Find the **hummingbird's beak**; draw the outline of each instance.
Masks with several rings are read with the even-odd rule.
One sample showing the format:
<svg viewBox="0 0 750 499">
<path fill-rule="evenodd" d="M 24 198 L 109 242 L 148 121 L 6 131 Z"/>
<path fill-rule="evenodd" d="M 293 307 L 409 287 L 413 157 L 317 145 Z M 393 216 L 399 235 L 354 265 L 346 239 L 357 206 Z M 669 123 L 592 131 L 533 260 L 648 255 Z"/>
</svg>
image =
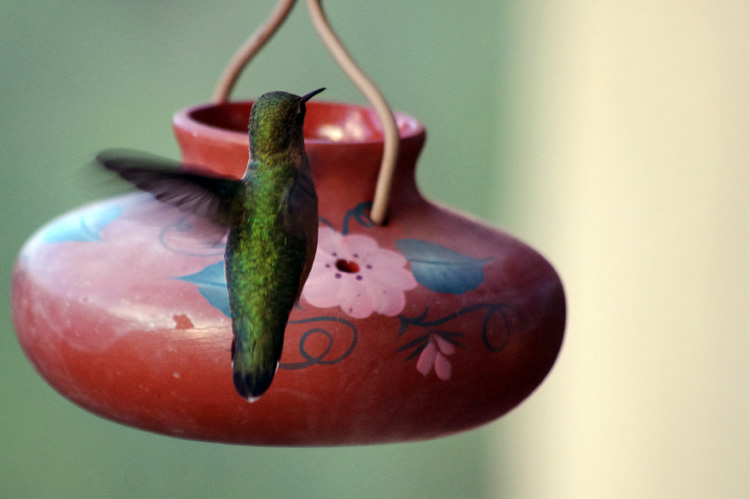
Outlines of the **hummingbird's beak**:
<svg viewBox="0 0 750 499">
<path fill-rule="evenodd" d="M 310 99 L 314 96 L 324 91 L 326 87 L 324 87 L 313 91 L 301 97 L 301 101 L 304 102 L 308 101 Z"/>
</svg>

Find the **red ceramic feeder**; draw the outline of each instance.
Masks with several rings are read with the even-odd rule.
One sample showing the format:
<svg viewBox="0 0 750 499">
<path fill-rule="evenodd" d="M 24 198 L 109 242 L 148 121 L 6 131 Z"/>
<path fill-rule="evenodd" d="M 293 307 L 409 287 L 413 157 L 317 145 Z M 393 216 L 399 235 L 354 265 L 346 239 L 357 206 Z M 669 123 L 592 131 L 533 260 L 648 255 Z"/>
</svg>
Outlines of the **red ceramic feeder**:
<svg viewBox="0 0 750 499">
<path fill-rule="evenodd" d="M 539 385 L 555 361 L 564 334 L 565 302 L 561 282 L 550 264 L 528 246 L 506 234 L 422 199 L 415 185 L 414 168 L 426 136 L 421 124 L 409 116 L 397 115 L 401 144 L 386 225 L 375 226 L 368 215 L 384 145 L 378 118 L 369 108 L 331 103 L 309 102 L 305 129 L 306 147 L 319 197 L 321 218 L 318 255 L 299 304 L 290 316 L 280 368 L 267 394 L 250 404 L 234 391 L 230 362 L 231 327 L 223 265 L 223 246 L 201 222 L 139 194 L 117 197 L 73 211 L 45 226 L 27 242 L 14 269 L 13 315 L 19 341 L 35 368 L 61 394 L 96 414 L 138 428 L 184 438 L 231 443 L 304 446 L 384 443 L 432 438 L 470 429 L 498 418 L 518 404 Z M 247 121 L 250 101 L 193 107 L 177 114 L 173 124 L 185 162 L 219 173 L 241 176 L 248 161 Z"/>
</svg>

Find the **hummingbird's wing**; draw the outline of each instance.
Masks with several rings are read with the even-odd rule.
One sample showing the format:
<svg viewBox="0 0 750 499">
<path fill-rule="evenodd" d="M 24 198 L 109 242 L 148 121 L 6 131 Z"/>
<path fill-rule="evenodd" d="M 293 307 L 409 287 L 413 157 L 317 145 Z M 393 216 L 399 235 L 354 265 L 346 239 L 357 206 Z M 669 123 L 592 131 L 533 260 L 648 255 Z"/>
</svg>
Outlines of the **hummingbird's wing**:
<svg viewBox="0 0 750 499">
<path fill-rule="evenodd" d="M 102 151 L 96 157 L 96 163 L 133 184 L 140 189 L 151 193 L 159 201 L 170 204 L 193 214 L 206 217 L 218 225 L 227 228 L 235 218 L 239 209 L 238 194 L 242 188 L 242 181 L 233 178 L 203 175 L 178 171 L 181 163 L 142 152 L 120 149 Z"/>
<path fill-rule="evenodd" d="M 309 166 L 304 165 L 285 192 L 282 198 L 282 214 L 285 226 L 287 232 L 305 243 L 305 248 L 302 271 L 300 277 L 296 298 L 298 300 L 313 264 L 317 248 L 318 222 L 318 200 Z"/>
</svg>

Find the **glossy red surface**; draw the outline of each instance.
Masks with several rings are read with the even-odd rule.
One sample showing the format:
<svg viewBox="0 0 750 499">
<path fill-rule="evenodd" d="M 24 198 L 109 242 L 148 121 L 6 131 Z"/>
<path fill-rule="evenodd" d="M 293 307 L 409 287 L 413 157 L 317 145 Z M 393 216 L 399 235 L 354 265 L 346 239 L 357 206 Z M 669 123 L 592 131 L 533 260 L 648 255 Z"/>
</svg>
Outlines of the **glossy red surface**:
<svg viewBox="0 0 750 499">
<path fill-rule="evenodd" d="M 227 316 L 222 276 L 223 247 L 210 227 L 138 194 L 117 197 L 71 212 L 43 227 L 26 244 L 13 271 L 13 315 L 20 344 L 38 371 L 59 392 L 81 406 L 104 417 L 142 429 L 190 439 L 266 445 L 333 445 L 382 443 L 432 438 L 466 430 L 496 419 L 517 405 L 539 385 L 554 363 L 563 338 L 566 299 L 554 269 L 533 249 L 504 233 L 425 201 L 416 190 L 413 171 L 425 137 L 423 126 L 408 116 L 397 117 L 403 138 L 387 226 L 374 228 L 369 222 L 366 203 L 372 200 L 383 143 L 375 114 L 368 108 L 310 101 L 305 129 L 307 150 L 320 200 L 321 228 L 318 261 L 287 329 L 281 366 L 268 393 L 250 404 L 233 391 L 230 361 L 231 325 Z M 186 163 L 240 177 L 247 161 L 246 125 L 250 102 L 191 108 L 175 115 L 175 131 Z"/>
</svg>

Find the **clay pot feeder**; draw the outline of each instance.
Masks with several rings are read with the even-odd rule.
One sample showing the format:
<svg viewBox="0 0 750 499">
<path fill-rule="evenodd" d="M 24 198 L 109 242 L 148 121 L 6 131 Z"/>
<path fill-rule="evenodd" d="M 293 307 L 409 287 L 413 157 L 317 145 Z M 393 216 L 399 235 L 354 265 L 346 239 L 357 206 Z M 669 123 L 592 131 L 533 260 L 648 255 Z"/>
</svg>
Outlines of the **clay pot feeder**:
<svg viewBox="0 0 750 499">
<path fill-rule="evenodd" d="M 13 281 L 13 317 L 21 347 L 40 374 L 60 393 L 82 407 L 104 417 L 137 428 L 183 438 L 241 444 L 308 446 L 385 443 L 433 438 L 471 429 L 500 417 L 521 402 L 542 382 L 558 355 L 566 320 L 563 288 L 553 268 L 538 253 L 513 237 L 425 200 L 416 189 L 414 169 L 426 136 L 423 125 L 409 115 L 390 115 L 399 140 L 394 150 L 378 110 L 346 104 L 310 101 L 308 105 L 304 140 L 320 202 L 319 249 L 315 266 L 287 326 L 280 368 L 268 392 L 251 404 L 236 394 L 232 382 L 230 359 L 231 329 L 223 261 L 224 248 L 205 222 L 137 194 L 116 197 L 69 212 L 40 229 L 25 245 L 15 267 Z M 174 117 L 174 128 L 184 163 L 222 174 L 241 176 L 248 161 L 247 118 L 253 102 L 223 102 L 185 109 Z M 392 155 L 383 217 L 373 216 L 383 173 L 383 157 Z"/>
</svg>

